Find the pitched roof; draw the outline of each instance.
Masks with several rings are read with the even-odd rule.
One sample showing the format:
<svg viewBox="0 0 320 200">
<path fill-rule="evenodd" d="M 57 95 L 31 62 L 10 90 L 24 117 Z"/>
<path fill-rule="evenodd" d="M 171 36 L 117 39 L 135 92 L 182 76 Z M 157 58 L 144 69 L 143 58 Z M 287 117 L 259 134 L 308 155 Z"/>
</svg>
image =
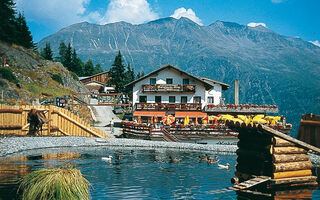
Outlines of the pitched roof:
<svg viewBox="0 0 320 200">
<path fill-rule="evenodd" d="M 203 77 L 199 78 L 206 82 L 208 82 L 208 83 L 213 85 L 214 84 L 220 84 L 221 85 L 223 90 L 226 90 L 231 86 L 225 83 L 221 82 L 211 79 Z"/>
<path fill-rule="evenodd" d="M 170 68 L 174 69 L 175 70 L 192 78 L 204 84 L 207 90 L 213 87 L 214 85 L 214 83 L 209 81 L 202 80 L 202 78 L 199 78 L 192 75 L 180 69 L 169 64 L 169 65 L 164 66 L 138 79 L 131 82 L 124 86 L 126 87 L 130 86 L 146 78 L 158 73 L 159 72 L 165 69 Z M 226 89 L 230 86 L 229 85 L 221 82 L 216 81 L 209 79 L 209 80 L 213 81 L 218 84 L 220 84 L 224 87 L 228 87 Z"/>
<path fill-rule="evenodd" d="M 82 80 L 94 77 L 102 74 L 109 73 L 108 71 L 105 71 L 103 72 L 89 76 L 83 77 L 79 77 L 79 80 Z"/>
</svg>

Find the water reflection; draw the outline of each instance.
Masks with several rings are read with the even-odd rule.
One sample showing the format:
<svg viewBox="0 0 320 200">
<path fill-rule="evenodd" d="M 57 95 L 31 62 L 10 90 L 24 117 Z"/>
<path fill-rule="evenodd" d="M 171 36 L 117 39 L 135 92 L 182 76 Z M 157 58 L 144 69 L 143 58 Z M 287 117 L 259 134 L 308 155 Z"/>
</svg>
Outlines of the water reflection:
<svg viewBox="0 0 320 200">
<path fill-rule="evenodd" d="M 79 168 L 92 185 L 91 192 L 92 199 L 298 199 L 320 199 L 320 191 L 317 189 L 305 189 L 285 191 L 274 191 L 269 194 L 256 194 L 230 191 L 226 193 L 221 193 L 213 194 L 208 191 L 218 190 L 232 186 L 230 180 L 234 175 L 236 159 L 236 155 L 218 155 L 221 163 L 229 162 L 231 165 L 230 170 L 219 169 L 216 164 L 209 165 L 205 162 L 199 162 L 198 155 L 204 156 L 204 152 L 191 152 L 164 150 L 134 150 L 112 149 L 105 148 L 97 150 L 79 153 L 71 152 L 66 152 L 51 154 L 24 156 L 0 160 L 0 199 L 17 199 L 18 197 L 16 193 L 19 179 L 31 171 L 41 168 L 50 168 L 60 166 L 71 165 Z M 112 155 L 113 157 L 120 156 L 120 161 L 105 162 L 100 158 Z M 169 163 L 169 156 L 177 157 L 182 160 L 178 163 Z M 314 169 L 315 174 L 320 174 L 320 169 Z"/>
<path fill-rule="evenodd" d="M 294 200 L 298 199 L 303 200 L 310 200 L 312 199 L 313 189 L 316 189 L 314 188 L 304 188 L 306 189 L 286 190 L 278 191 L 274 191 L 270 193 L 265 193 L 267 192 L 262 193 L 254 192 L 251 193 L 247 192 L 237 192 L 237 199 L 240 200 L 254 200 L 258 199 L 273 200 Z M 318 199 L 318 197 L 313 198 L 316 199 Z"/>
</svg>

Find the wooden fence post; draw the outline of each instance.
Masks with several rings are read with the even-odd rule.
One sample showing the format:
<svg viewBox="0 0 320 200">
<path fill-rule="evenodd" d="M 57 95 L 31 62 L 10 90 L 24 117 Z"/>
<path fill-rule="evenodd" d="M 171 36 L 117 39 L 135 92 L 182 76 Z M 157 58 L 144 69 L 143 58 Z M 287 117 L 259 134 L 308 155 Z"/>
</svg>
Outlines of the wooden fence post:
<svg viewBox="0 0 320 200">
<path fill-rule="evenodd" d="M 49 119 L 48 124 L 48 135 L 52 134 L 51 133 L 51 128 L 52 114 L 52 109 L 53 111 L 52 105 L 49 105 L 48 116 L 48 121 Z"/>
</svg>

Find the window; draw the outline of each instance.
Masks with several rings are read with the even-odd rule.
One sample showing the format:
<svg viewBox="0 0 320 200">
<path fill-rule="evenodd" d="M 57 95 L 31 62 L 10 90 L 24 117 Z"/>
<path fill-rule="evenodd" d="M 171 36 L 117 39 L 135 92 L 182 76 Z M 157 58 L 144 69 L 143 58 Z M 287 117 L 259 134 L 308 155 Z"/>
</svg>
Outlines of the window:
<svg viewBox="0 0 320 200">
<path fill-rule="evenodd" d="M 183 79 L 183 85 L 189 85 L 189 79 Z"/>
<path fill-rule="evenodd" d="M 173 79 L 171 78 L 167 78 L 166 80 L 166 84 L 173 84 Z"/>
<path fill-rule="evenodd" d="M 156 83 L 156 78 L 150 78 L 150 85 L 155 85 Z"/>
<path fill-rule="evenodd" d="M 181 103 L 187 103 L 187 96 L 181 96 Z"/>
<path fill-rule="evenodd" d="M 139 96 L 139 102 L 142 103 L 147 103 L 147 96 Z"/>
<path fill-rule="evenodd" d="M 155 96 L 155 103 L 159 103 L 157 104 L 161 103 L 161 96 Z"/>
<path fill-rule="evenodd" d="M 214 102 L 214 97 L 208 97 L 208 102 L 207 103 L 213 104 Z"/>
<path fill-rule="evenodd" d="M 199 96 L 195 96 L 193 99 L 193 103 L 201 103 L 201 97 Z"/>
<path fill-rule="evenodd" d="M 175 103 L 175 96 L 169 96 L 169 103 Z"/>
</svg>

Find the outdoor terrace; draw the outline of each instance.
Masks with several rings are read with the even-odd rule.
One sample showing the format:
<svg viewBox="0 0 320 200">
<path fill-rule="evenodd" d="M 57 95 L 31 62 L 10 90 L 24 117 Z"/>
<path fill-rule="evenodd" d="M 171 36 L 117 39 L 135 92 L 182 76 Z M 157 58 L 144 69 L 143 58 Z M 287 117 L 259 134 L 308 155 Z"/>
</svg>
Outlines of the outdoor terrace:
<svg viewBox="0 0 320 200">
<path fill-rule="evenodd" d="M 278 113 L 278 107 L 275 105 L 247 105 L 249 104 L 241 105 L 237 105 L 231 104 L 219 105 L 209 104 L 204 107 L 204 112 L 217 113 L 221 114 L 226 113 L 234 113 L 253 114 L 257 114 L 262 113 L 260 114 L 267 113 Z"/>
<path fill-rule="evenodd" d="M 152 85 L 148 84 L 149 85 L 142 85 L 142 91 L 145 92 L 186 92 L 195 93 L 195 89 L 196 87 L 195 85 L 191 85 L 173 84 L 156 84 Z"/>
</svg>

